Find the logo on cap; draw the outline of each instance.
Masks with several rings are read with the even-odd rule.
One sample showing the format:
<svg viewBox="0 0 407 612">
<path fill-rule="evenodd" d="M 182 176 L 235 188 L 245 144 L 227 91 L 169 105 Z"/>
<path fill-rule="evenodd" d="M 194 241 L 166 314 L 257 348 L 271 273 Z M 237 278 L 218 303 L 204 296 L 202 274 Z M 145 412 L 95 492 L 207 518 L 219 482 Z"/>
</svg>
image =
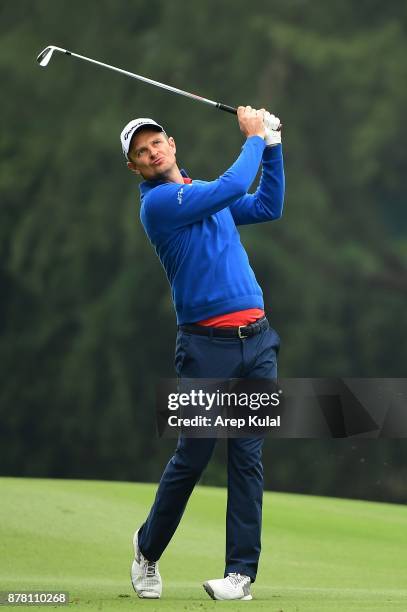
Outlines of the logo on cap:
<svg viewBox="0 0 407 612">
<path fill-rule="evenodd" d="M 133 131 L 134 127 L 132 128 L 127 132 L 124 134 L 124 138 L 126 141 L 128 137 L 131 132 Z"/>
</svg>

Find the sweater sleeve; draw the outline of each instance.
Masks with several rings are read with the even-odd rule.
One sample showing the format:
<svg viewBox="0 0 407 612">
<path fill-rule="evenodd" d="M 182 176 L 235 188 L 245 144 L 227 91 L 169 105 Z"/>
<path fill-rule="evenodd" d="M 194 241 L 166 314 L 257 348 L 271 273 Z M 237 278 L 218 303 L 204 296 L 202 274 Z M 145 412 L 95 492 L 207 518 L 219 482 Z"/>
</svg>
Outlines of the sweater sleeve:
<svg viewBox="0 0 407 612">
<path fill-rule="evenodd" d="M 250 224 L 268 221 L 280 218 L 282 216 L 285 186 L 285 181 L 283 164 L 282 145 L 265 148 L 263 155 L 262 166 L 262 173 L 258 189 L 254 194 L 246 194 L 241 197 L 230 206 L 230 210 L 234 219 L 236 225 Z"/>
<path fill-rule="evenodd" d="M 229 206 L 238 199 L 245 195 L 255 179 L 262 157 L 265 146 L 264 140 L 258 136 L 253 136 L 247 139 L 238 158 L 228 170 L 216 180 L 209 182 L 195 181 L 189 184 L 167 183 L 160 185 L 151 191 L 145 211 L 145 217 L 150 228 L 164 227 L 169 230 L 179 228 L 201 220 Z"/>
</svg>

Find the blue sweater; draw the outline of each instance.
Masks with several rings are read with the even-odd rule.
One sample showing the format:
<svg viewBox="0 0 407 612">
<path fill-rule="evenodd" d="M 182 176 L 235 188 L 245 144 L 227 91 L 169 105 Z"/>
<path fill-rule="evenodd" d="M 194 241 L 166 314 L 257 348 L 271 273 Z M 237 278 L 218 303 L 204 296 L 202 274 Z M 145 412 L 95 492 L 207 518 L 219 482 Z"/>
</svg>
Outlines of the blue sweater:
<svg viewBox="0 0 407 612">
<path fill-rule="evenodd" d="M 250 308 L 264 308 L 262 291 L 256 280 L 236 226 L 278 219 L 282 213 L 284 193 L 284 178 L 282 146 L 266 147 L 263 139 L 256 135 L 247 139 L 237 160 L 222 176 L 211 182 L 196 180 L 189 184 L 183 184 L 160 181 L 145 181 L 140 185 L 141 197 L 140 217 L 145 230 L 158 255 L 167 275 L 171 288 L 178 324 L 197 322 L 213 316 Z M 255 178 L 262 161 L 262 173 L 259 187 L 253 195 L 247 193 Z"/>
</svg>

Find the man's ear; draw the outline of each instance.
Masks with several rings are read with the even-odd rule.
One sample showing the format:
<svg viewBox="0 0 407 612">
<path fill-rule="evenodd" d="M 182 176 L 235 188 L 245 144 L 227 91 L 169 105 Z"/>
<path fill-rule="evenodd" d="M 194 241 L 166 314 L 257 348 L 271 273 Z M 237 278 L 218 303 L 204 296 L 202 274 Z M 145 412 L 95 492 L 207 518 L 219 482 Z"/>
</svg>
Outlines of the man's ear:
<svg viewBox="0 0 407 612">
<path fill-rule="evenodd" d="M 138 175 L 140 175 L 140 171 L 139 171 L 134 163 L 130 161 L 127 162 L 127 167 L 134 173 Z"/>
<path fill-rule="evenodd" d="M 169 143 L 171 149 L 172 149 L 175 155 L 176 152 L 176 145 L 173 137 L 169 137 L 168 139 L 168 143 Z"/>
</svg>

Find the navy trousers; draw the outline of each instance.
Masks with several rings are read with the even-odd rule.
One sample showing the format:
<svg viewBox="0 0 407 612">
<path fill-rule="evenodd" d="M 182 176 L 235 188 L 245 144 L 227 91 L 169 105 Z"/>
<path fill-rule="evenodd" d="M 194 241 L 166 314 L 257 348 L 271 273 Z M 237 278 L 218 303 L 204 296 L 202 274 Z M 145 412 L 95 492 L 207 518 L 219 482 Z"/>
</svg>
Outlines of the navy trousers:
<svg viewBox="0 0 407 612">
<path fill-rule="evenodd" d="M 226 524 L 226 555 L 225 576 L 231 572 L 248 575 L 254 581 L 256 576 L 261 546 L 261 531 L 263 484 L 263 469 L 261 459 L 264 437 L 254 438 L 228 438 L 228 461 L 227 465 L 228 489 Z M 280 341 L 276 332 L 270 328 L 257 335 L 243 339 L 200 336 L 179 331 L 177 335 L 175 359 L 175 366 L 178 377 L 197 378 L 277 378 L 277 357 Z M 192 491 L 212 455 L 216 440 L 211 438 L 186 438 L 180 436 L 175 452 L 164 470 L 153 505 L 147 519 L 139 530 L 139 545 L 142 553 L 149 561 L 157 561 L 169 543 L 180 521 Z"/>
</svg>

